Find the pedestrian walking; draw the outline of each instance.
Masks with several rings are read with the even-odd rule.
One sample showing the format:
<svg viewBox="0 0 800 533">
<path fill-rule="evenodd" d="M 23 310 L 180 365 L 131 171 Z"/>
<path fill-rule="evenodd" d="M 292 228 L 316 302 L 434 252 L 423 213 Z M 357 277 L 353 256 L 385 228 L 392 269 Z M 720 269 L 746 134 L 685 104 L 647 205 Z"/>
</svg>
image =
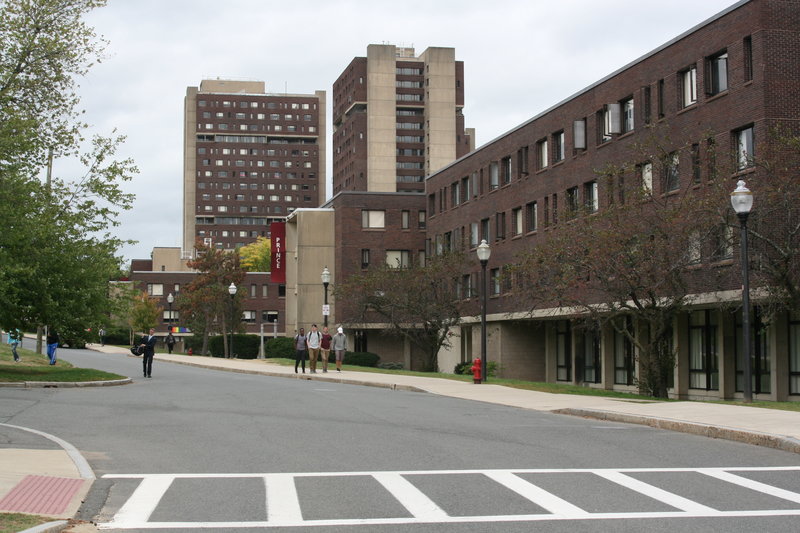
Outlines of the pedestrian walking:
<svg viewBox="0 0 800 533">
<path fill-rule="evenodd" d="M 143 357 L 143 374 L 145 378 L 152 378 L 152 366 L 157 338 L 154 334 L 156 329 L 150 328 L 149 335 L 143 336 L 140 345 Z"/>
<path fill-rule="evenodd" d="M 321 333 L 317 330 L 317 325 L 313 324 L 311 330 L 306 337 L 310 363 L 310 373 L 316 373 L 316 368 L 317 360 L 320 354 L 320 348 L 322 337 Z"/>
<path fill-rule="evenodd" d="M 17 346 L 21 343 L 22 339 L 21 333 L 19 329 L 13 329 L 8 331 L 8 343 L 10 344 L 14 361 L 16 362 L 20 362 L 20 358 L 17 352 Z"/>
<path fill-rule="evenodd" d="M 327 373 L 327 369 L 328 365 L 331 346 L 332 337 L 329 333 L 329 330 L 327 326 L 324 326 L 322 332 L 322 339 L 320 344 L 322 365 L 323 367 L 323 373 Z"/>
<path fill-rule="evenodd" d="M 304 328 L 300 328 L 299 333 L 294 338 L 294 346 L 296 353 L 295 368 L 295 373 L 297 373 L 298 367 L 298 363 L 302 363 L 302 373 L 305 373 L 305 363 L 307 352 L 307 343 Z"/>
<path fill-rule="evenodd" d="M 57 356 L 56 355 L 56 351 L 60 341 L 59 335 L 55 329 L 49 328 L 46 339 L 47 347 L 47 354 L 51 365 L 55 365 Z"/>
<path fill-rule="evenodd" d="M 105 329 L 102 326 L 99 330 L 99 334 L 101 345 L 102 346 L 104 346 L 106 333 Z"/>
<path fill-rule="evenodd" d="M 335 358 L 336 368 L 338 372 L 341 372 L 341 368 L 345 353 L 348 349 L 346 336 L 343 332 L 343 329 L 340 325 L 337 329 L 337 333 L 332 337 L 332 348 L 335 353 Z"/>
<path fill-rule="evenodd" d="M 168 353 L 171 354 L 175 343 L 175 339 L 171 332 L 169 332 L 165 340 L 166 344 L 168 348 Z"/>
</svg>

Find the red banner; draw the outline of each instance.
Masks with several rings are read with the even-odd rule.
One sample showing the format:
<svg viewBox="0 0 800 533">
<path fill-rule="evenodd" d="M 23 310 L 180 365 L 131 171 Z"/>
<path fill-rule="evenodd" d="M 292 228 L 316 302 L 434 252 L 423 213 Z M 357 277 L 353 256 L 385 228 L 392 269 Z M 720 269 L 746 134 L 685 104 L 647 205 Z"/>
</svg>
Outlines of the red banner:
<svg viewBox="0 0 800 533">
<path fill-rule="evenodd" d="M 275 283 L 286 283 L 285 260 L 285 222 L 275 222 L 270 224 L 271 242 L 271 281 Z"/>
</svg>

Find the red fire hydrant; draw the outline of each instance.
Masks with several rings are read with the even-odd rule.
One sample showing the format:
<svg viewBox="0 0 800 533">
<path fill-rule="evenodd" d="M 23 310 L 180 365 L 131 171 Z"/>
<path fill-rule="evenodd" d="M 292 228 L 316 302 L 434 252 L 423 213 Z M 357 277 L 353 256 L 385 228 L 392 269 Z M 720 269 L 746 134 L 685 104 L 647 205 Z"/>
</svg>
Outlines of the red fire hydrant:
<svg viewBox="0 0 800 533">
<path fill-rule="evenodd" d="M 475 385 L 481 383 L 481 370 L 482 366 L 481 363 L 481 359 L 475 358 L 473 362 L 471 369 L 473 376 L 473 381 Z"/>
<path fill-rule="evenodd" d="M 193 356 L 193 352 L 192 348 L 189 348 L 187 354 L 191 356 L 192 354 Z"/>
</svg>

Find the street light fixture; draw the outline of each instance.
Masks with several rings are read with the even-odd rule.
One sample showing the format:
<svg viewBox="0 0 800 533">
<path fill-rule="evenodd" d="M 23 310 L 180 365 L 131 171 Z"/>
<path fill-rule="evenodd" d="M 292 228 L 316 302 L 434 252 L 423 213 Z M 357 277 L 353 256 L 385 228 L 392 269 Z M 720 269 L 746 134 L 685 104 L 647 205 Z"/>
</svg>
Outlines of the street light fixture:
<svg viewBox="0 0 800 533">
<path fill-rule="evenodd" d="M 331 274 L 326 265 L 321 274 L 321 278 L 324 289 L 324 298 L 323 319 L 323 323 L 326 328 L 328 325 L 328 317 L 329 313 L 328 308 L 328 288 L 331 278 Z"/>
<path fill-rule="evenodd" d="M 234 354 L 233 347 L 234 325 L 235 319 L 234 314 L 235 312 L 234 299 L 237 292 L 237 286 L 232 282 L 228 288 L 229 293 L 231 298 L 231 328 L 230 343 L 229 347 L 230 351 L 230 356 L 232 359 Z"/>
<path fill-rule="evenodd" d="M 173 293 L 169 293 L 167 297 L 167 301 L 169 308 L 169 316 L 168 320 L 169 324 L 168 329 L 171 333 L 171 325 L 173 317 L 172 312 L 172 305 L 174 301 L 174 297 Z"/>
<path fill-rule="evenodd" d="M 749 280 L 747 236 L 747 220 L 753 205 L 753 196 L 751 191 L 747 189 L 743 180 L 739 180 L 736 188 L 731 194 L 731 204 L 739 219 L 741 231 L 741 247 L 740 251 L 742 272 L 742 326 L 744 369 L 744 377 L 743 392 L 744 402 L 752 402 L 752 362 L 751 357 Z"/>
<path fill-rule="evenodd" d="M 486 270 L 488 261 L 491 255 L 491 249 L 484 238 L 477 248 L 476 252 L 482 268 L 481 287 L 481 370 L 482 382 L 487 382 L 487 346 L 486 323 L 487 289 L 486 282 Z"/>
</svg>

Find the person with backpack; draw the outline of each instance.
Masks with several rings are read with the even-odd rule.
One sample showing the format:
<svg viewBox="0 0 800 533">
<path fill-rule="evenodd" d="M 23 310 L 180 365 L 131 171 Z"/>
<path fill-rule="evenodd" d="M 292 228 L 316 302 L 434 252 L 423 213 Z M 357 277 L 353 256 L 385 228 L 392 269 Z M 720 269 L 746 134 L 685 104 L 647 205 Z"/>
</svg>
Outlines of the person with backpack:
<svg viewBox="0 0 800 533">
<path fill-rule="evenodd" d="M 305 363 L 307 348 L 307 341 L 304 328 L 300 328 L 299 333 L 294 338 L 294 347 L 296 352 L 295 369 L 295 373 L 297 373 L 299 363 L 302 363 L 302 373 L 305 373 Z"/>
<path fill-rule="evenodd" d="M 322 335 L 318 330 L 316 324 L 313 324 L 311 330 L 307 336 L 307 344 L 309 353 L 310 367 L 310 373 L 316 373 L 316 366 L 317 360 L 320 354 Z"/>
</svg>

